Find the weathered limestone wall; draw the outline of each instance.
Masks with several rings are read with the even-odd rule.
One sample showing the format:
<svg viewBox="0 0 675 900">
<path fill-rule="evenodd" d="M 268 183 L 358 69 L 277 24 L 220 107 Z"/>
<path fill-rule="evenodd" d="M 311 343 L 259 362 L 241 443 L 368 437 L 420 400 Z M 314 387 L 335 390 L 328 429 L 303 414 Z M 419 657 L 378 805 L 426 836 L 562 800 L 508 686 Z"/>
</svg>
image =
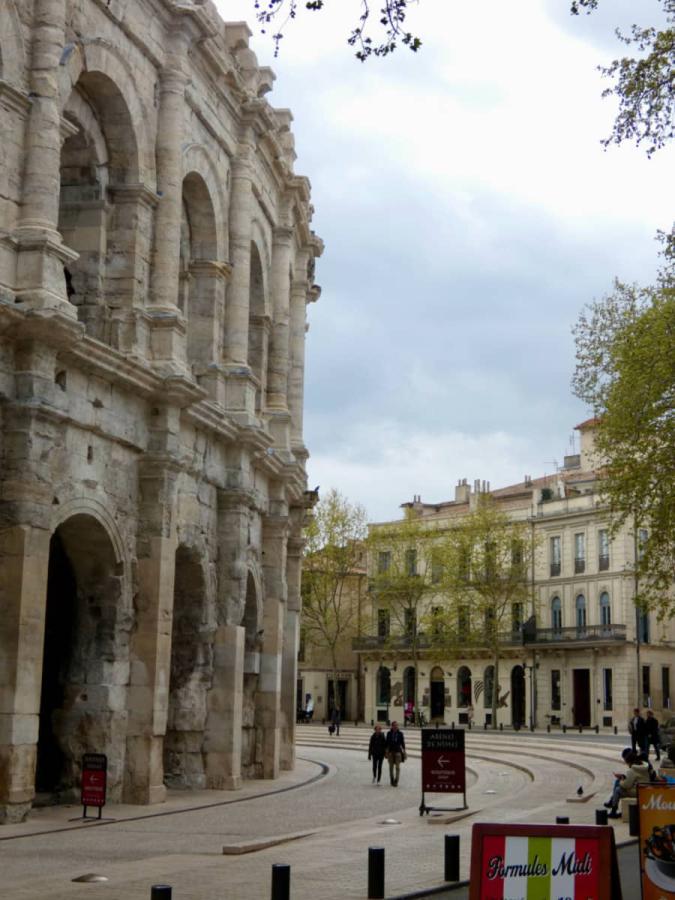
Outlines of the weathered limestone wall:
<svg viewBox="0 0 675 900">
<path fill-rule="evenodd" d="M 309 182 L 293 172 L 292 116 L 264 99 L 275 77 L 250 52 L 246 25 L 222 23 L 212 3 L 165 0 L 8 0 L 0 8 L 0 231 L 0 803 L 0 822 L 24 818 L 37 794 L 70 801 L 77 793 L 81 753 L 105 752 L 109 760 L 109 797 L 144 803 L 161 802 L 168 787 L 236 788 L 247 775 L 274 777 L 293 762 L 293 708 L 297 632 L 299 531 L 307 504 L 302 415 L 306 305 L 320 294 L 310 274 L 323 245 L 311 230 Z"/>
</svg>

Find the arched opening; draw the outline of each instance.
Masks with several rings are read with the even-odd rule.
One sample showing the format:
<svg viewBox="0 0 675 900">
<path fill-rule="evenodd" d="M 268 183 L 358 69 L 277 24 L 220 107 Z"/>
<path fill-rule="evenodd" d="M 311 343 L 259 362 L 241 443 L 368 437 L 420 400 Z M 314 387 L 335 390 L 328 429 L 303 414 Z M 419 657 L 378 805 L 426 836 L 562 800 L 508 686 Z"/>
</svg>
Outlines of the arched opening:
<svg viewBox="0 0 675 900">
<path fill-rule="evenodd" d="M 223 282 L 216 263 L 217 259 L 216 217 L 209 190 L 202 176 L 192 171 L 183 180 L 178 305 L 187 322 L 187 347 L 188 361 L 201 369 L 219 359 L 219 348 L 223 323 Z"/>
<path fill-rule="evenodd" d="M 444 672 L 440 667 L 436 666 L 431 670 L 430 677 L 430 719 L 438 721 L 443 721 L 445 710 L 445 689 Z"/>
<path fill-rule="evenodd" d="M 249 336 L 248 357 L 249 365 L 254 376 L 258 382 L 258 388 L 256 392 L 256 408 L 259 412 L 264 408 L 267 386 L 267 375 L 269 348 L 269 337 L 271 324 L 265 301 L 265 284 L 264 271 L 260 255 L 256 244 L 252 242 L 250 256 Z"/>
<path fill-rule="evenodd" d="M 85 72 L 81 76 L 64 109 L 64 115 L 70 126 L 70 133 L 62 145 L 59 228 L 65 244 L 79 254 L 78 259 L 70 263 L 64 272 L 67 294 L 90 335 L 107 343 L 111 338 L 111 308 L 116 305 L 114 284 L 126 273 L 128 251 L 134 236 L 118 228 L 111 188 L 139 181 L 136 141 L 130 115 L 122 95 L 112 80 L 100 72 Z"/>
<path fill-rule="evenodd" d="M 164 742 L 164 782 L 170 788 L 204 788 L 206 783 L 203 761 L 202 746 L 207 713 L 207 692 L 211 686 L 213 635 L 207 619 L 204 572 L 199 553 L 194 549 L 181 545 L 176 549 L 175 562 L 174 593 L 167 730 Z"/>
<path fill-rule="evenodd" d="M 526 696 L 525 693 L 525 676 L 523 666 L 517 665 L 512 668 L 511 675 L 512 722 L 513 726 L 519 728 L 525 725 Z"/>
<path fill-rule="evenodd" d="M 551 626 L 554 632 L 559 632 L 562 628 L 562 607 L 560 597 L 556 596 L 551 599 Z"/>
<path fill-rule="evenodd" d="M 123 574 L 107 532 L 97 520 L 87 515 L 74 515 L 57 528 L 50 541 L 36 779 L 38 801 L 71 801 L 76 798 L 82 754 L 90 751 L 108 755 L 108 786 L 111 800 L 119 796 L 124 763 L 124 695 L 128 678 L 128 643 L 131 621 L 125 610 Z"/>
<path fill-rule="evenodd" d="M 404 669 L 403 676 L 403 697 L 404 721 L 413 722 L 416 710 L 415 669 L 413 666 L 409 666 Z"/>
<path fill-rule="evenodd" d="M 600 625 L 608 629 L 611 624 L 611 607 L 609 595 L 607 592 L 602 592 L 599 599 L 600 613 Z"/>
<path fill-rule="evenodd" d="M 256 725 L 256 695 L 258 690 L 263 632 L 262 627 L 262 612 L 259 605 L 257 589 L 253 575 L 248 573 L 243 625 L 245 630 L 245 653 L 243 683 L 241 764 L 242 776 L 250 778 L 263 777 L 262 753 L 262 731 Z"/>
<path fill-rule="evenodd" d="M 465 709 L 472 706 L 472 687 L 471 672 L 469 668 L 465 666 L 461 666 L 458 671 L 457 676 L 457 704 L 459 708 Z"/>
<path fill-rule="evenodd" d="M 579 594 L 576 599 L 575 603 L 576 619 L 576 626 L 578 635 L 582 636 L 585 634 L 587 622 L 586 603 L 585 597 L 583 594 Z"/>
</svg>

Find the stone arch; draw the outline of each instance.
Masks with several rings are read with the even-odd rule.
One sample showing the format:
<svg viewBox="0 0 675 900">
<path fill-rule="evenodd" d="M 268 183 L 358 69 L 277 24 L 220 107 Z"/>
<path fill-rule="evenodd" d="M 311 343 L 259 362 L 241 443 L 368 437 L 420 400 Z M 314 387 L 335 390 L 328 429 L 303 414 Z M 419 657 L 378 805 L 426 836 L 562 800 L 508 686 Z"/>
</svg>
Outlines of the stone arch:
<svg viewBox="0 0 675 900">
<path fill-rule="evenodd" d="M 89 508 L 72 504 L 70 510 L 61 508 L 50 541 L 45 618 L 45 632 L 35 790 L 71 802 L 77 795 L 80 759 L 84 752 L 104 752 L 108 757 L 109 798 L 119 799 L 122 787 L 126 731 L 126 694 L 129 672 L 129 640 L 132 624 L 127 573 L 118 544 L 111 538 L 116 532 Z"/>
<path fill-rule="evenodd" d="M 153 188 L 156 184 L 154 157 L 154 143 L 149 139 L 151 118 L 141 98 L 134 75 L 128 62 L 116 48 L 101 39 L 96 39 L 85 44 L 69 45 L 66 49 L 62 63 L 60 88 L 62 109 L 64 108 L 74 88 L 85 78 L 92 87 L 99 81 L 99 94 L 114 85 L 115 91 L 110 97 L 112 103 L 106 113 L 109 130 L 113 128 L 115 118 L 124 107 L 130 125 L 129 138 L 134 137 L 131 155 L 128 141 L 114 142 L 115 167 L 119 160 L 133 156 L 133 161 L 126 166 L 130 174 L 127 179 L 128 183 L 142 182 Z"/>
<path fill-rule="evenodd" d="M 202 145 L 193 143 L 187 146 L 184 151 L 183 162 L 184 179 L 192 174 L 200 176 L 206 189 L 213 212 L 214 221 L 213 234 L 215 245 L 209 256 L 202 257 L 220 261 L 228 259 L 228 206 L 225 192 L 223 188 L 224 180 L 208 149 Z"/>
<path fill-rule="evenodd" d="M 0 41 L 0 79 L 21 90 L 26 88 L 27 68 L 26 53 L 20 19 L 15 0 L 5 0 L 3 18 L 3 31 Z"/>
<path fill-rule="evenodd" d="M 175 567 L 167 730 L 164 742 L 164 779 L 167 786 L 175 788 L 203 788 L 206 784 L 203 756 L 203 739 L 208 712 L 207 697 L 212 684 L 214 626 L 209 613 L 209 578 L 208 567 L 203 553 L 191 544 L 179 543 L 175 555 Z"/>
<path fill-rule="evenodd" d="M 257 243 L 252 240 L 250 251 L 249 313 L 248 362 L 252 372 L 258 383 L 256 394 L 256 408 L 259 412 L 264 406 L 267 387 L 267 374 L 271 325 L 270 304 L 267 287 L 267 271 Z"/>
</svg>

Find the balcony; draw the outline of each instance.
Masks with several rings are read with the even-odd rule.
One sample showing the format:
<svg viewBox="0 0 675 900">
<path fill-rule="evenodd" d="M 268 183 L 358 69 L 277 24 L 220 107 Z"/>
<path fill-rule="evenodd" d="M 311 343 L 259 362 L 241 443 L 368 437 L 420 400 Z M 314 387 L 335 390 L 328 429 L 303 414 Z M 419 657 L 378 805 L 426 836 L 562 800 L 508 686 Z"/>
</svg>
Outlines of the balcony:
<svg viewBox="0 0 675 900">
<path fill-rule="evenodd" d="M 561 572 L 561 566 L 560 562 L 550 562 L 550 576 L 555 577 L 559 576 Z"/>
<path fill-rule="evenodd" d="M 626 624 L 612 624 L 610 625 L 592 625 L 573 627 L 543 629 L 538 628 L 533 639 L 529 639 L 526 643 L 547 644 L 564 644 L 572 642 L 587 642 L 592 643 L 626 641 Z"/>
<path fill-rule="evenodd" d="M 390 635 L 386 636 L 376 635 L 370 635 L 352 639 L 352 650 L 357 652 L 381 650 L 392 651 L 409 650 L 413 642 L 413 636 L 409 635 Z M 416 638 L 416 647 L 421 650 L 429 648 L 430 644 L 429 640 L 425 635 L 419 634 Z"/>
<path fill-rule="evenodd" d="M 574 568 L 575 574 L 579 574 L 584 573 L 585 569 L 585 558 L 577 557 L 574 562 Z"/>
<path fill-rule="evenodd" d="M 600 555 L 598 559 L 598 565 L 599 571 L 605 571 L 609 570 L 609 564 L 610 562 L 609 555 Z"/>
</svg>

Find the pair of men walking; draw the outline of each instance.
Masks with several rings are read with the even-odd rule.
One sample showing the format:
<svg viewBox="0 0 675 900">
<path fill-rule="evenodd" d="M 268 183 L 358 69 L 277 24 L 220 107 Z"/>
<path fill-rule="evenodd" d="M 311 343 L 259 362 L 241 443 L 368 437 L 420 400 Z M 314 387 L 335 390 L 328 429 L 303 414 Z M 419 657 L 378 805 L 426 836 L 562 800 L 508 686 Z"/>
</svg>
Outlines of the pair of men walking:
<svg viewBox="0 0 675 900">
<path fill-rule="evenodd" d="M 647 710 L 645 719 L 641 716 L 639 707 L 633 710 L 633 715 L 629 721 L 628 726 L 633 751 L 637 750 L 648 755 L 651 744 L 654 748 L 657 760 L 660 760 L 660 753 L 659 724 L 652 710 Z"/>
<path fill-rule="evenodd" d="M 400 774 L 400 764 L 406 760 L 405 741 L 403 733 L 399 730 L 397 721 L 392 721 L 390 730 L 385 736 L 380 725 L 376 725 L 370 739 L 368 754 L 368 759 L 372 761 L 373 784 L 380 784 L 383 760 L 387 758 L 389 765 L 390 782 L 392 786 L 398 786 Z"/>
</svg>

